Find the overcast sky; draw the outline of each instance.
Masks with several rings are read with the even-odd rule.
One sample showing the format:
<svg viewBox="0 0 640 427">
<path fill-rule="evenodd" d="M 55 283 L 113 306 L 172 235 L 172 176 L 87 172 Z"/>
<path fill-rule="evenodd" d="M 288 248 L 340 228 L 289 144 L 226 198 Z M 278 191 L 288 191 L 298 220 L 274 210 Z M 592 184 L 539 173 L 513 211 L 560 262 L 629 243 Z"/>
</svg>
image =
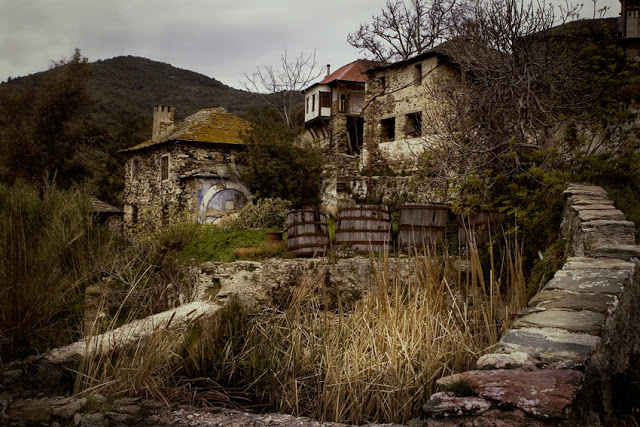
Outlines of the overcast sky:
<svg viewBox="0 0 640 427">
<path fill-rule="evenodd" d="M 277 64 L 282 52 L 286 50 L 291 54 L 317 49 L 318 64 L 331 64 L 333 70 L 361 56 L 346 41 L 347 35 L 380 11 L 386 0 L 113 0 L 0 0 L 0 81 L 48 69 L 51 61 L 71 56 L 76 46 L 91 61 L 125 55 L 141 56 L 207 75 L 238 89 L 244 73 L 252 73 L 258 65 Z M 598 4 L 611 6 L 607 16 L 618 16 L 620 7 L 619 0 L 599 0 Z M 593 10 L 592 3 L 588 2 L 584 9 Z"/>
</svg>

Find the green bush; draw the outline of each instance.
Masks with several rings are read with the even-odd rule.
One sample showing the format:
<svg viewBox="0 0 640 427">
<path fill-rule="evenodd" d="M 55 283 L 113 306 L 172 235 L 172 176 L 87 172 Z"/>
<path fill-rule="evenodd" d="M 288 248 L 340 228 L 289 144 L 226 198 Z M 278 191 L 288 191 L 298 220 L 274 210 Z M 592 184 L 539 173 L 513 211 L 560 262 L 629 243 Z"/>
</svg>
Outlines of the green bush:
<svg viewBox="0 0 640 427">
<path fill-rule="evenodd" d="M 266 198 L 257 201 L 255 204 L 248 204 L 238 213 L 238 217 L 234 223 L 233 227 L 237 229 L 257 229 L 262 228 L 269 229 L 273 228 L 281 230 L 286 228 L 287 216 L 290 209 L 291 211 L 291 202 L 278 198 Z"/>
<path fill-rule="evenodd" d="M 321 149 L 307 144 L 300 140 L 301 129 L 293 129 L 282 122 L 275 110 L 263 109 L 254 112 L 251 119 L 253 123 L 252 129 L 243 137 L 247 150 L 238 156 L 240 178 L 257 198 L 278 198 L 289 200 L 295 209 L 306 205 L 317 206 L 321 201 L 324 176 L 323 167 L 323 153 Z"/>
</svg>

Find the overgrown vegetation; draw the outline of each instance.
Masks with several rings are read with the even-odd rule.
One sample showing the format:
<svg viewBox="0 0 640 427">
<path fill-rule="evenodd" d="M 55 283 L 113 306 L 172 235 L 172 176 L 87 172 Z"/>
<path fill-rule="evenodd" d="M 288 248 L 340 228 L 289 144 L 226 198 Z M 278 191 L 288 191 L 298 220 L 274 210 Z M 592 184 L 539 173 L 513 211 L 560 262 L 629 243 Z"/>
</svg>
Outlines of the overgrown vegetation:
<svg viewBox="0 0 640 427">
<path fill-rule="evenodd" d="M 84 291 L 87 286 L 96 285 L 104 291 L 108 302 L 103 318 L 106 323 L 113 322 L 120 324 L 127 318 L 140 318 L 190 301 L 194 297 L 195 285 L 189 270 L 179 259 L 180 250 L 193 238 L 193 224 L 181 224 L 170 227 L 135 243 L 115 239 L 95 223 L 89 194 L 85 188 L 60 189 L 50 182 L 39 186 L 18 181 L 12 186 L 0 184 L 0 312 L 0 361 L 6 361 L 67 344 L 79 338 L 84 307 Z"/>
<path fill-rule="evenodd" d="M 67 343 L 78 337 L 77 321 L 82 315 L 83 290 L 98 274 L 104 255 L 103 251 L 104 237 L 94 225 L 89 197 L 80 190 L 59 190 L 53 185 L 48 184 L 41 188 L 18 181 L 13 187 L 0 184 L 0 307 L 0 361 L 23 356 Z"/>
<path fill-rule="evenodd" d="M 482 270 L 477 251 L 472 250 L 469 274 L 453 268 L 458 260 L 425 256 L 399 260 L 394 271 L 388 258 L 372 261 L 371 292 L 362 294 L 328 294 L 323 269 L 311 270 L 291 288 L 280 289 L 271 304 L 257 313 L 248 314 L 231 304 L 214 324 L 196 326 L 194 331 L 160 326 L 153 336 L 128 351 L 120 352 L 115 362 L 104 356 L 90 371 L 100 375 L 100 381 L 87 381 L 90 386 L 107 387 L 112 394 L 139 392 L 158 397 L 172 392 L 171 387 L 180 384 L 179 376 L 211 376 L 215 384 L 223 384 L 234 390 L 242 389 L 242 398 L 234 403 L 266 403 L 268 409 L 300 415 L 308 415 L 320 420 L 350 423 L 383 422 L 405 423 L 420 414 L 420 407 L 434 389 L 434 381 L 442 376 L 469 368 L 484 348 L 496 342 L 512 315 L 523 307 L 526 301 L 520 251 L 511 246 L 497 264 L 489 266 L 491 273 Z M 219 386 L 213 399 L 233 405 L 233 399 Z M 193 390 L 191 399 L 207 405 L 206 394 Z M 175 346 L 177 342 L 183 343 L 183 350 Z M 133 369 L 139 361 L 143 369 Z"/>
<path fill-rule="evenodd" d="M 317 206 L 321 202 L 323 179 L 323 153 L 321 149 L 307 144 L 300 140 L 301 128 L 292 128 L 282 121 L 276 110 L 267 107 L 252 111 L 252 129 L 243 137 L 248 149 L 237 157 L 240 168 L 240 178 L 257 198 L 280 198 L 290 201 L 295 209 L 306 205 Z"/>
</svg>

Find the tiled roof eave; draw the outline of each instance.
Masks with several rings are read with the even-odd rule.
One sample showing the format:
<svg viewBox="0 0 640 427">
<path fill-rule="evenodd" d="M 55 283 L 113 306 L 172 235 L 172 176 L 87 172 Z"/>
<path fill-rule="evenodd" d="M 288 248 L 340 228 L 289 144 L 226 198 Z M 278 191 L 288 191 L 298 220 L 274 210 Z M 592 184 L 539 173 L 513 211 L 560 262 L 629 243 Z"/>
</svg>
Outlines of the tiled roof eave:
<svg viewBox="0 0 640 427">
<path fill-rule="evenodd" d="M 230 146 L 244 147 L 246 145 L 242 142 L 227 142 L 205 141 L 196 140 L 188 139 L 172 138 L 167 140 L 141 145 L 136 146 L 121 150 L 119 152 L 124 154 L 143 151 L 161 148 L 173 144 L 203 144 L 207 145 Z"/>
</svg>

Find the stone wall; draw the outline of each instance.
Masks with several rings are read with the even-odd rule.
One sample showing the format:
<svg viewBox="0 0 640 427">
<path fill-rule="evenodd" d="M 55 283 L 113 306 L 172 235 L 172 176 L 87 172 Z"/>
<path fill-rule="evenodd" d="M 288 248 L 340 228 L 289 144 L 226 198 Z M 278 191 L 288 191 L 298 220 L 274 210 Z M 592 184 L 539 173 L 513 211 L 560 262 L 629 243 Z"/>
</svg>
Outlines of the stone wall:
<svg viewBox="0 0 640 427">
<path fill-rule="evenodd" d="M 369 71 L 367 77 L 365 103 L 367 107 L 365 111 L 364 142 L 361 169 L 384 170 L 387 166 L 397 173 L 415 170 L 418 157 L 433 141 L 434 135 L 426 134 L 429 124 L 425 113 L 435 102 L 433 87 L 442 76 L 451 72 L 451 68 L 441 62 L 437 55 L 406 61 L 386 67 Z M 420 114 L 420 134 L 416 136 L 413 122 L 416 113 Z M 390 138 L 385 136 L 390 123 L 394 136 Z"/>
<path fill-rule="evenodd" d="M 616 423 L 613 410 L 617 391 L 612 381 L 626 372 L 640 349 L 640 267 L 640 247 L 634 245 L 634 224 L 624 220 L 623 213 L 614 208 L 605 191 L 598 187 L 571 185 L 565 192 L 566 200 L 563 235 L 566 240 L 569 257 L 564 265 L 522 312 L 498 344 L 478 360 L 476 370 L 442 378 L 437 382 L 441 391 L 433 395 L 424 408 L 428 425 L 610 425 Z M 466 396 L 455 394 L 461 388 L 467 391 Z"/>
<path fill-rule="evenodd" d="M 129 229 L 137 223 L 160 223 L 169 216 L 179 213 L 189 215 L 195 218 L 202 216 L 199 211 L 204 195 L 208 189 L 217 184 L 230 182 L 230 172 L 234 166 L 234 156 L 242 146 L 235 144 L 199 144 L 173 143 L 146 150 L 132 153 L 127 161 L 125 171 L 124 219 L 125 225 Z M 168 156 L 168 177 L 162 180 L 162 159 Z"/>
</svg>

